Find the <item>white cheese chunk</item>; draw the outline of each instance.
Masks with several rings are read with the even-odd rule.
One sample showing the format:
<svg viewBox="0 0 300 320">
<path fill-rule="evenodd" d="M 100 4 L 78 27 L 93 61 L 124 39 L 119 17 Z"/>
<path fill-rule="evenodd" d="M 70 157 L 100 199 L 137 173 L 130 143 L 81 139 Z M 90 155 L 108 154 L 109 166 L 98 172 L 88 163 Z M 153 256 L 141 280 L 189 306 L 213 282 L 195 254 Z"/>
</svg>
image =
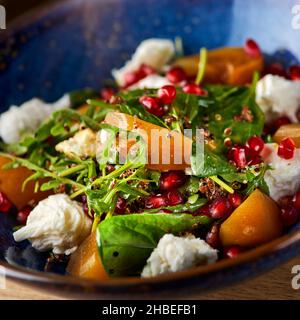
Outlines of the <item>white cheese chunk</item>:
<svg viewBox="0 0 300 320">
<path fill-rule="evenodd" d="M 11 106 L 8 111 L 4 112 L 0 117 L 0 135 L 4 142 L 8 144 L 15 143 L 19 141 L 22 135 L 26 133 L 30 133 L 36 130 L 42 122 L 50 116 L 54 111 L 62 109 L 68 108 L 72 105 L 68 93 L 59 100 L 53 104 L 49 104 L 39 99 L 35 98 L 32 99 L 18 107 L 16 106 Z"/>
<path fill-rule="evenodd" d="M 142 79 L 135 84 L 129 87 L 128 90 L 143 89 L 158 89 L 166 85 L 170 85 L 171 84 L 166 77 L 164 77 L 157 75 L 153 74 L 155 75 L 150 75 L 143 79 Z"/>
<path fill-rule="evenodd" d="M 218 259 L 217 251 L 211 247 L 204 241 L 191 235 L 187 237 L 177 237 L 171 234 L 165 234 L 160 240 L 158 244 L 147 261 L 147 263 L 144 268 L 141 275 L 143 277 L 151 277 L 171 272 L 175 272 L 187 269 L 188 268 L 199 265 L 214 263 Z"/>
<path fill-rule="evenodd" d="M 266 119 L 267 123 L 280 116 L 285 116 L 289 117 L 292 122 L 298 122 L 296 114 L 300 106 L 300 82 L 288 80 L 282 77 L 273 75 L 267 75 L 257 82 L 256 93 L 256 101 L 265 114 Z"/>
<path fill-rule="evenodd" d="M 296 149 L 295 153 L 293 158 L 288 160 L 282 158 L 277 155 L 278 146 L 276 143 L 266 144 L 261 156 L 265 159 L 263 160 L 270 165 L 272 169 L 268 170 L 265 175 L 265 180 L 269 188 L 270 196 L 275 200 L 287 195 L 291 195 L 295 194 L 300 187 L 300 149 Z"/>
<path fill-rule="evenodd" d="M 90 234 L 92 222 L 90 218 L 86 216 L 80 204 L 75 201 L 73 201 L 65 194 L 55 194 L 39 202 L 39 204 L 33 209 L 28 218 L 26 225 L 13 234 L 15 241 L 19 242 L 27 239 L 31 242 L 33 247 L 40 251 L 46 251 L 52 249 L 54 254 L 64 254 L 68 255 L 75 251 L 80 243 Z"/>
<path fill-rule="evenodd" d="M 124 75 L 129 72 L 137 71 L 142 64 L 147 64 L 159 72 L 166 64 L 175 54 L 175 47 L 173 42 L 169 40 L 165 39 L 158 39 L 152 38 L 141 42 L 130 60 L 126 62 L 125 66 L 120 69 L 114 69 L 112 72 L 113 76 L 117 82 L 121 86 L 125 86 Z"/>
<path fill-rule="evenodd" d="M 56 145 L 55 149 L 59 152 L 64 153 L 67 157 L 71 158 L 78 157 L 80 158 L 95 157 L 96 153 L 96 134 L 91 129 L 87 128 L 78 132 L 72 137 L 67 140 L 63 141 Z"/>
</svg>

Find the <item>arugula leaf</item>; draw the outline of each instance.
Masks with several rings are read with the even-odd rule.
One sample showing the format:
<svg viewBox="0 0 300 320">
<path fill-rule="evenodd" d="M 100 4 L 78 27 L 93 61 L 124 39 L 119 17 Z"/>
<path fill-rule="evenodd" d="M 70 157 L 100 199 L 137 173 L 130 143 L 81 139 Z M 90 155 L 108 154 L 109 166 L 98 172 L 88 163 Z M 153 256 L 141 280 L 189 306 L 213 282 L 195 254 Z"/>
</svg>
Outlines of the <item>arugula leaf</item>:
<svg viewBox="0 0 300 320">
<path fill-rule="evenodd" d="M 71 102 L 71 107 L 76 109 L 77 108 L 86 103 L 87 99 L 95 98 L 95 97 L 99 96 L 99 93 L 95 90 L 90 88 L 86 88 L 84 89 L 70 92 L 69 94 Z"/>
<path fill-rule="evenodd" d="M 193 216 L 189 214 L 160 214 L 142 213 L 140 214 L 135 214 L 115 216 L 100 223 L 97 229 L 97 243 L 104 267 L 110 275 L 114 277 L 123 276 L 130 276 L 139 275 L 148 258 L 162 236 L 167 233 L 179 234 L 179 233 L 191 231 L 197 228 L 210 223 L 210 218 L 203 216 Z"/>
</svg>

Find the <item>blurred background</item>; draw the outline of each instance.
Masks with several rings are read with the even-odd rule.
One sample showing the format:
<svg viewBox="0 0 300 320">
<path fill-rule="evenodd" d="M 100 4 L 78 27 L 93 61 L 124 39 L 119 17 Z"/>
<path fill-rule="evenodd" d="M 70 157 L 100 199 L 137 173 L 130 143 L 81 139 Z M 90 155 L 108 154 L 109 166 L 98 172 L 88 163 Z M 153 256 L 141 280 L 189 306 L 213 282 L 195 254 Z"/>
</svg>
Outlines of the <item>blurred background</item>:
<svg viewBox="0 0 300 320">
<path fill-rule="evenodd" d="M 48 3 L 57 1 L 59 0 L 0 0 L 0 5 L 2 5 L 6 8 L 7 20 L 8 21 L 10 21 L 19 15 L 27 11 L 28 10 L 38 6 L 42 6 Z"/>
</svg>

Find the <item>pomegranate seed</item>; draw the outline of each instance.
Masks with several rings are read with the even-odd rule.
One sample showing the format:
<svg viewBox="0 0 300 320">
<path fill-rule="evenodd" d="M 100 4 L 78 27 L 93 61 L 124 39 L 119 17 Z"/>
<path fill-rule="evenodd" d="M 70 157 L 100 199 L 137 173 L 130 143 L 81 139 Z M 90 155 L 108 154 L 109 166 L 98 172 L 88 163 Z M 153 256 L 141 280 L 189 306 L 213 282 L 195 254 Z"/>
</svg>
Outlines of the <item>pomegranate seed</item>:
<svg viewBox="0 0 300 320">
<path fill-rule="evenodd" d="M 257 136 L 254 136 L 250 138 L 247 143 L 248 146 L 254 153 L 258 154 L 263 150 L 264 146 L 264 142 L 261 138 Z"/>
<path fill-rule="evenodd" d="M 149 75 L 154 74 L 156 73 L 155 69 L 148 65 L 144 64 L 143 63 L 140 67 L 139 72 L 140 77 L 143 78 Z"/>
<path fill-rule="evenodd" d="M 182 68 L 178 67 L 174 67 L 167 72 L 166 76 L 169 81 L 175 84 L 179 83 L 185 80 L 186 80 L 187 76 L 185 72 Z"/>
<path fill-rule="evenodd" d="M 273 132 L 278 131 L 276 130 L 280 128 L 280 127 L 284 125 L 292 123 L 291 122 L 291 121 L 288 117 L 284 116 L 278 118 L 274 121 L 273 122 L 271 126 L 273 128 Z"/>
<path fill-rule="evenodd" d="M 263 73 L 263 75 L 269 74 L 276 75 L 286 78 L 288 78 L 287 72 L 286 71 L 282 65 L 283 64 L 277 63 L 273 63 L 266 67 Z"/>
<path fill-rule="evenodd" d="M 157 98 L 146 96 L 142 96 L 139 100 L 140 102 L 146 110 L 150 113 L 155 115 L 159 117 L 161 117 L 164 115 L 164 111 L 163 107 L 160 103 Z"/>
<path fill-rule="evenodd" d="M 292 65 L 289 69 L 289 75 L 292 80 L 300 80 L 300 66 L 298 65 Z"/>
<path fill-rule="evenodd" d="M 207 91 L 203 89 L 199 86 L 197 84 L 191 83 L 190 84 L 186 84 L 183 88 L 183 92 L 184 92 L 188 94 L 194 94 L 200 96 L 202 96 L 207 95 Z"/>
<path fill-rule="evenodd" d="M 217 219 L 226 218 L 230 214 L 231 208 L 229 201 L 225 198 L 216 198 L 210 205 L 210 213 L 212 218 Z"/>
<path fill-rule="evenodd" d="M 229 194 L 228 198 L 230 205 L 234 208 L 236 208 L 240 206 L 242 202 L 242 198 L 240 194 L 236 193 L 232 194 Z"/>
<path fill-rule="evenodd" d="M 172 190 L 166 193 L 167 204 L 170 206 L 174 206 L 180 204 L 182 204 L 184 201 L 182 196 L 180 192 L 176 190 Z"/>
<path fill-rule="evenodd" d="M 87 202 L 83 202 L 83 205 L 82 205 L 84 213 L 88 216 L 89 216 L 89 208 Z"/>
<path fill-rule="evenodd" d="M 224 256 L 227 258 L 235 258 L 243 251 L 240 247 L 236 246 L 232 246 L 232 247 L 225 248 L 224 251 Z"/>
<path fill-rule="evenodd" d="M 114 94 L 114 92 L 112 88 L 108 87 L 104 88 L 101 91 L 101 96 L 105 101 L 109 101 Z"/>
<path fill-rule="evenodd" d="M 114 212 L 118 214 L 124 214 L 126 211 L 126 207 L 127 205 L 125 199 L 124 199 L 120 197 L 118 197 L 116 205 Z"/>
<path fill-rule="evenodd" d="M 209 232 L 207 233 L 205 241 L 212 247 L 216 249 L 218 248 L 220 244 L 219 231 L 219 226 L 217 225 L 213 225 Z"/>
<path fill-rule="evenodd" d="M 281 220 L 284 226 L 289 226 L 293 225 L 298 221 L 299 213 L 297 209 L 295 207 L 291 206 L 287 206 L 281 209 Z"/>
<path fill-rule="evenodd" d="M 12 208 L 12 204 L 8 198 L 5 193 L 1 192 L 0 193 L 0 211 L 4 213 L 6 213 Z"/>
<path fill-rule="evenodd" d="M 162 102 L 162 103 L 167 105 L 171 104 L 176 97 L 176 88 L 172 85 L 166 85 L 159 89 L 157 94 L 159 98 Z"/>
<path fill-rule="evenodd" d="M 243 168 L 247 165 L 246 148 L 238 145 L 236 145 L 230 150 L 229 155 L 230 160 L 234 161 L 235 165 L 239 168 Z"/>
<path fill-rule="evenodd" d="M 165 206 L 167 206 L 167 200 L 164 195 L 158 194 L 156 195 L 152 195 L 148 197 L 145 201 L 145 207 L 149 209 L 153 209 L 158 208 Z"/>
<path fill-rule="evenodd" d="M 280 143 L 278 149 L 278 156 L 284 159 L 288 160 L 293 158 L 295 149 L 295 145 L 294 141 L 290 138 L 284 138 Z"/>
<path fill-rule="evenodd" d="M 300 189 L 295 195 L 293 199 L 294 207 L 298 210 L 300 211 Z"/>
<path fill-rule="evenodd" d="M 294 205 L 293 204 L 293 196 L 284 196 L 277 200 L 278 205 L 282 208 L 285 207 Z"/>
<path fill-rule="evenodd" d="M 252 166 L 253 166 L 260 164 L 263 160 L 261 159 L 263 158 L 257 155 L 253 156 L 255 157 L 251 157 L 247 164 L 247 165 Z"/>
<path fill-rule="evenodd" d="M 182 186 L 186 181 L 186 176 L 184 172 L 182 171 L 170 171 L 168 172 L 162 173 L 160 179 L 160 190 L 169 190 L 178 188 Z"/>
<path fill-rule="evenodd" d="M 126 88 L 138 82 L 141 78 L 140 79 L 140 74 L 138 72 L 132 71 L 134 72 L 127 72 L 124 76 L 124 83 L 125 81 L 124 87 Z"/>
<path fill-rule="evenodd" d="M 26 206 L 18 212 L 17 216 L 17 220 L 21 225 L 25 225 L 27 221 L 27 219 L 32 210 L 32 207 L 28 206 Z"/>
<path fill-rule="evenodd" d="M 246 53 L 250 56 L 257 58 L 261 56 L 261 52 L 260 48 L 256 42 L 252 39 L 248 39 L 245 44 L 244 49 Z"/>
<path fill-rule="evenodd" d="M 209 204 L 206 204 L 204 205 L 198 209 L 192 214 L 195 216 L 199 216 L 204 215 L 208 217 L 210 217 L 210 208 Z"/>
</svg>

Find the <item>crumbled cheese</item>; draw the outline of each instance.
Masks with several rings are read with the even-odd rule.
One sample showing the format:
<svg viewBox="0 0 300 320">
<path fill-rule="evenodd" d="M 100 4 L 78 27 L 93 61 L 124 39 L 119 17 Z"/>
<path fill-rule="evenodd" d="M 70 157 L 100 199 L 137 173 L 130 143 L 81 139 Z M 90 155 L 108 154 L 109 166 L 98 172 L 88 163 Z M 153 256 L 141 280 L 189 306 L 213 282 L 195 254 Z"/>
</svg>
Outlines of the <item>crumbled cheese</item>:
<svg viewBox="0 0 300 320">
<path fill-rule="evenodd" d="M 96 153 L 96 134 L 91 129 L 87 128 L 78 132 L 72 137 L 67 140 L 63 141 L 56 145 L 55 149 L 59 152 L 64 153 L 67 157 L 71 158 L 78 157 L 80 158 L 95 157 Z"/>
<path fill-rule="evenodd" d="M 147 263 L 144 268 L 141 275 L 143 277 L 151 277 L 170 272 L 177 272 L 198 265 L 214 263 L 218 259 L 217 251 L 211 247 L 204 241 L 191 235 L 187 237 L 177 237 L 171 234 L 165 234 L 160 240 L 158 244 L 147 261 Z"/>
<path fill-rule="evenodd" d="M 262 154 L 264 161 L 270 165 L 273 169 L 267 171 L 265 175 L 265 180 L 269 188 L 270 195 L 273 199 L 277 200 L 282 197 L 287 195 L 291 195 L 295 194 L 300 187 L 300 149 L 296 149 L 295 153 L 293 158 L 288 160 L 282 158 L 277 155 L 278 145 L 275 143 L 266 144 Z"/>
<path fill-rule="evenodd" d="M 142 89 L 146 89 L 148 88 L 153 89 L 157 89 L 163 87 L 161 86 L 169 85 L 171 84 L 166 77 L 164 77 L 157 75 L 150 75 L 143 79 L 142 79 L 135 84 L 129 87 L 128 90 Z"/>
<path fill-rule="evenodd" d="M 300 106 L 300 82 L 288 80 L 282 77 L 273 75 L 267 75 L 257 82 L 256 93 L 256 102 L 261 108 L 265 114 L 266 120 L 268 122 L 272 121 L 275 118 L 281 116 L 285 116 L 289 117 L 292 122 L 298 122 L 296 115 L 297 111 Z"/>
<path fill-rule="evenodd" d="M 72 105 L 68 93 L 61 98 L 61 99 L 56 102 L 52 104 L 48 104 L 41 100 L 36 98 L 32 99 L 18 107 L 16 106 L 11 106 L 8 111 L 1 114 L 0 119 L 0 135 L 4 142 L 8 144 L 15 143 L 19 141 L 23 133 L 29 133 L 35 131 L 43 121 L 49 117 L 53 111 L 68 108 Z"/>
<path fill-rule="evenodd" d="M 28 218 L 26 225 L 13 234 L 15 241 L 19 242 L 27 239 L 31 242 L 33 247 L 40 251 L 46 251 L 52 249 L 54 254 L 64 254 L 68 255 L 75 251 L 80 243 L 89 235 L 92 223 L 90 218 L 87 217 L 84 212 L 81 205 L 75 201 L 73 201 L 65 194 L 55 194 L 39 202 L 39 204 L 33 209 Z"/>
<path fill-rule="evenodd" d="M 125 86 L 124 75 L 129 72 L 137 71 L 142 64 L 146 64 L 154 68 L 155 70 L 160 71 L 165 65 L 175 54 L 175 49 L 174 44 L 172 41 L 164 39 L 156 39 L 148 39 L 140 43 L 138 47 L 130 60 L 126 62 L 125 66 L 118 70 L 114 69 L 112 73 L 117 82 L 121 86 Z"/>
</svg>

